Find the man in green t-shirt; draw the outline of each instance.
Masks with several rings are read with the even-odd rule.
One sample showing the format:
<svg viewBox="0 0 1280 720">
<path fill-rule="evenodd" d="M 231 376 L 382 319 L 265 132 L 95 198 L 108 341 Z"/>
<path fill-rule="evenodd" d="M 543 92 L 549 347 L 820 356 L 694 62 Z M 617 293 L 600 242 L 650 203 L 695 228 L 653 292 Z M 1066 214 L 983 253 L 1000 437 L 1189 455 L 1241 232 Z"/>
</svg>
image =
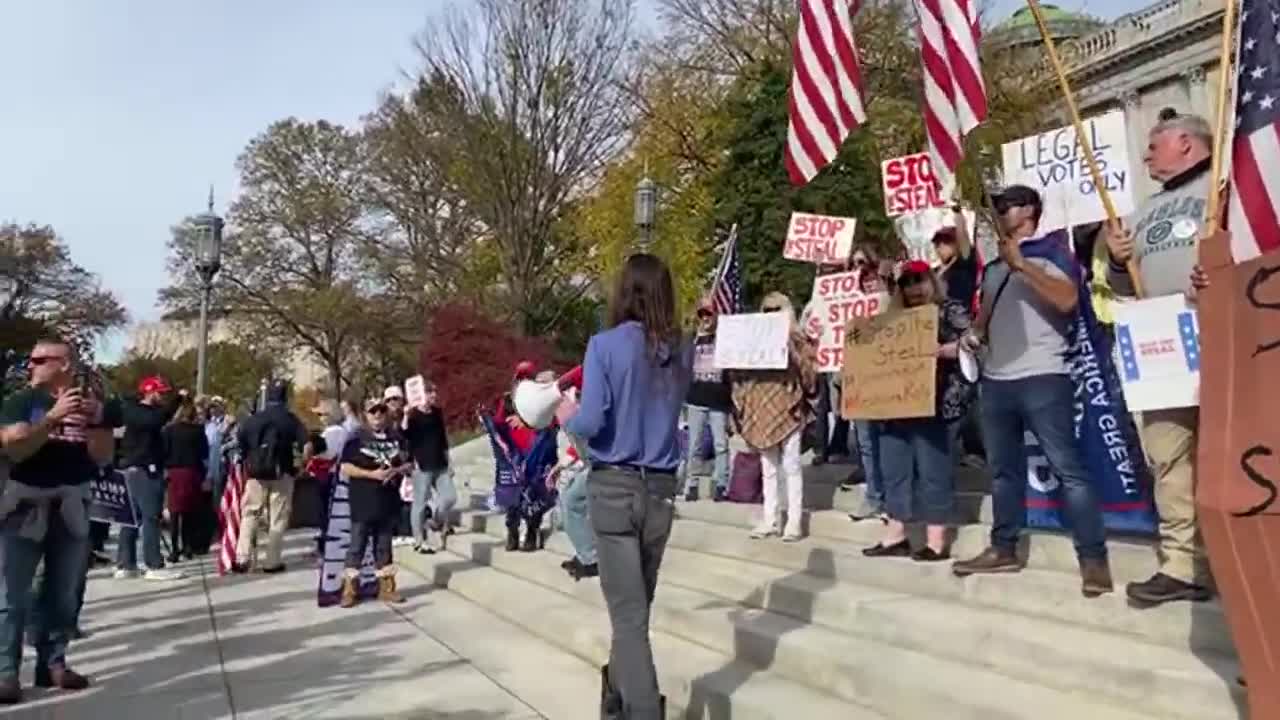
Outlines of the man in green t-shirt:
<svg viewBox="0 0 1280 720">
<path fill-rule="evenodd" d="M 11 704 L 22 701 L 19 673 L 25 620 L 32 614 L 37 655 L 35 685 L 77 691 L 88 687 L 88 679 L 67 667 L 65 655 L 75 616 L 79 583 L 86 569 L 88 521 L 88 483 L 103 458 L 94 458 L 104 445 L 96 440 L 102 433 L 102 402 L 74 383 L 72 348 L 60 340 L 41 340 L 32 351 L 28 361 L 31 373 L 31 386 L 10 396 L 0 408 L 0 446 L 14 465 L 0 503 L 0 703 Z M 44 576 L 38 596 L 33 597 L 32 581 L 43 558 Z"/>
</svg>

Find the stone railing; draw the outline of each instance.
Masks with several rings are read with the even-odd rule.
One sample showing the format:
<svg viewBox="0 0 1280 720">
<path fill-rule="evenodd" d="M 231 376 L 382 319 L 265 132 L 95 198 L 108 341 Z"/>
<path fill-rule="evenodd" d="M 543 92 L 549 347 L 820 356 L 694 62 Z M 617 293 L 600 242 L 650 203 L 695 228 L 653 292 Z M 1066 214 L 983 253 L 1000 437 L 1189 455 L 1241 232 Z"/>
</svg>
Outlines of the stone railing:
<svg viewBox="0 0 1280 720">
<path fill-rule="evenodd" d="M 1180 27 L 1187 26 L 1221 12 L 1224 7 L 1224 0 L 1166 0 L 1147 8 L 1121 17 L 1105 28 L 1078 40 L 1064 45 L 1063 52 L 1065 62 L 1072 71 L 1077 71 L 1102 60 L 1111 54 L 1121 52 L 1162 36 Z"/>
</svg>

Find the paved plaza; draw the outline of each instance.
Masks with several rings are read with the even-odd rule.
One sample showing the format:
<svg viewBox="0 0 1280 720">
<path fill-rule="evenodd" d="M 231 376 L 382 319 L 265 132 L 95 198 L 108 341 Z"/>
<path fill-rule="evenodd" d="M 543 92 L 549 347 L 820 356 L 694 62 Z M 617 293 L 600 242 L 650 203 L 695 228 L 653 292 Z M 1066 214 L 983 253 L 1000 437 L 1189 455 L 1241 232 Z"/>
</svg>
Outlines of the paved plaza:
<svg viewBox="0 0 1280 720">
<path fill-rule="evenodd" d="M 192 577 L 174 584 L 112 579 L 109 568 L 92 572 L 83 622 L 91 637 L 74 643 L 70 657 L 75 668 L 92 676 L 94 688 L 80 694 L 55 694 L 27 688 L 27 702 L 0 712 L 1 717 L 28 720 L 145 720 L 333 718 L 360 719 L 516 720 L 599 717 L 590 699 L 599 691 L 591 668 L 479 608 L 433 585 L 431 580 L 406 569 L 399 580 L 407 602 L 394 608 L 370 601 L 353 610 L 316 607 L 317 572 L 308 557 L 310 531 L 298 531 L 289 536 L 289 573 L 217 578 L 211 558 L 183 565 Z M 22 681 L 30 685 L 32 652 L 28 647 Z"/>
</svg>

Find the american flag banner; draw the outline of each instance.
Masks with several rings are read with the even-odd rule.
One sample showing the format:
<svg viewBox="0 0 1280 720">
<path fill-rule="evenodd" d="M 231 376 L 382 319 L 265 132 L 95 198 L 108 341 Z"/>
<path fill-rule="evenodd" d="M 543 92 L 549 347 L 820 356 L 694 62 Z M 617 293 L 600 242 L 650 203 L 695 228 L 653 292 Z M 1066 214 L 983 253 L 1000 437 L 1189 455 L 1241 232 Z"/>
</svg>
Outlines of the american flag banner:
<svg viewBox="0 0 1280 720">
<path fill-rule="evenodd" d="M 954 177 L 963 155 L 963 137 L 987 118 L 987 100 L 978 51 L 981 35 L 975 0 L 913 0 L 919 21 L 919 33 L 924 82 L 924 120 L 933 172 L 945 197 L 951 197 L 954 187 Z"/>
<path fill-rule="evenodd" d="M 742 273 L 741 262 L 737 247 L 737 226 L 734 225 L 725 246 L 720 263 L 713 280 L 711 293 L 715 311 L 719 315 L 740 313 L 742 308 Z"/>
<path fill-rule="evenodd" d="M 853 37 L 852 18 L 860 7 L 861 0 L 799 0 L 800 19 L 793 49 L 793 70 L 789 93 L 789 124 L 785 157 L 786 167 L 793 185 L 804 185 L 835 158 L 848 135 L 866 121 L 862 80 L 856 44 Z"/>
<path fill-rule="evenodd" d="M 1236 107 L 1236 124 L 1231 149 L 1230 194 L 1227 219 L 1235 262 L 1243 262 L 1280 247 L 1280 138 L 1280 0 L 1244 0 L 1241 4 L 1235 89 Z"/>
<path fill-rule="evenodd" d="M 228 479 L 219 506 L 219 523 L 222 529 L 222 534 L 217 561 L 217 571 L 220 576 L 229 573 L 236 559 L 236 548 L 240 532 L 242 502 L 245 490 L 245 479 L 239 458 L 232 458 L 228 472 Z"/>
</svg>

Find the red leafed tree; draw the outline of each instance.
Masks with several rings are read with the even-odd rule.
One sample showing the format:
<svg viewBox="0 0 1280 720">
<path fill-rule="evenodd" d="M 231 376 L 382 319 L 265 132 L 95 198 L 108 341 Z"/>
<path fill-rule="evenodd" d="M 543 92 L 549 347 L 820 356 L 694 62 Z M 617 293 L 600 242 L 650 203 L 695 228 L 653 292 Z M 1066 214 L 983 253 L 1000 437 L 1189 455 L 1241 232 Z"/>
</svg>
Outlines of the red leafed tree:
<svg viewBox="0 0 1280 720">
<path fill-rule="evenodd" d="M 539 369 L 563 370 L 564 363 L 556 363 L 551 343 L 543 339 L 524 337 L 512 326 L 493 319 L 474 308 L 463 304 L 449 304 L 437 308 L 428 316 L 422 344 L 419 350 L 419 371 L 436 383 L 448 426 L 452 429 L 469 429 L 478 426 L 477 411 L 481 406 L 491 408 L 497 397 L 511 389 L 515 366 L 522 360 L 532 360 Z"/>
</svg>

